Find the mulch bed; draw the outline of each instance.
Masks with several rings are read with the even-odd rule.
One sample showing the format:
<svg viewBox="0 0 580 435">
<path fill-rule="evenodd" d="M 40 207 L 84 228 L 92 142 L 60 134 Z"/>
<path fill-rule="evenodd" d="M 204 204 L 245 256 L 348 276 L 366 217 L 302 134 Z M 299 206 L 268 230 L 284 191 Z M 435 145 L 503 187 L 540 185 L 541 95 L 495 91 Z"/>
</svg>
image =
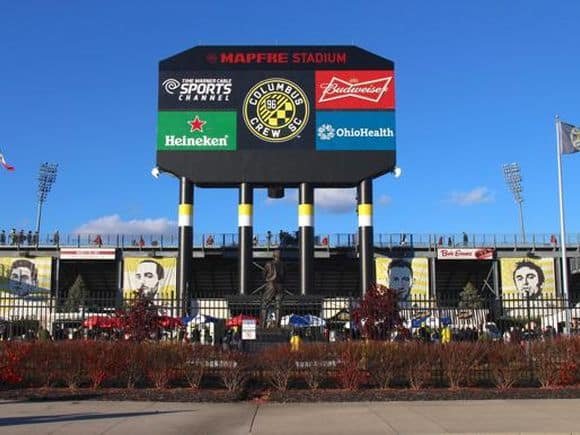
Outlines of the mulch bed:
<svg viewBox="0 0 580 435">
<path fill-rule="evenodd" d="M 383 390 L 373 389 L 365 389 L 354 391 L 335 389 L 306 390 L 294 389 L 283 392 L 268 390 L 251 390 L 242 395 L 235 394 L 219 389 L 207 389 L 195 390 L 187 388 L 156 389 L 142 388 L 131 389 L 119 388 L 88 389 L 46 388 L 0 390 L 0 400 L 39 401 L 67 401 L 90 400 L 117 401 L 152 401 L 175 402 L 209 402 L 220 403 L 244 400 L 263 402 L 330 402 L 375 401 L 419 401 L 442 400 L 495 400 L 518 399 L 580 399 L 580 386 L 569 387 L 548 389 L 536 388 L 515 388 L 505 391 L 489 388 L 464 388 L 456 390 L 434 388 L 415 391 L 401 388 Z"/>
</svg>

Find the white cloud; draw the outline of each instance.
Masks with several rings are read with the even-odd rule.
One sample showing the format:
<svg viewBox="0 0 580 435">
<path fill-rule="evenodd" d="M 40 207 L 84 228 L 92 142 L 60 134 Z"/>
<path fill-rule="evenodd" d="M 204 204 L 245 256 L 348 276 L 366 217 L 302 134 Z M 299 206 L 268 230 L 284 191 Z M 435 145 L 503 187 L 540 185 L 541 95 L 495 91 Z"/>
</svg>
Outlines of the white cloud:
<svg viewBox="0 0 580 435">
<path fill-rule="evenodd" d="M 356 188 L 349 189 L 329 188 L 319 188 L 315 190 L 315 206 L 321 211 L 335 214 L 339 214 L 351 212 L 355 213 L 356 207 Z M 286 189 L 284 198 L 280 199 L 276 199 L 266 198 L 266 205 L 274 205 L 283 203 L 287 204 L 290 203 L 298 205 L 298 189 Z"/>
<path fill-rule="evenodd" d="M 150 234 L 165 234 L 174 232 L 177 227 L 177 223 L 166 218 L 135 220 L 123 221 L 119 215 L 115 215 L 105 216 L 92 220 L 78 227 L 74 232 L 76 234 L 137 234 L 141 235 Z"/>
<path fill-rule="evenodd" d="M 387 205 L 391 203 L 392 202 L 392 198 L 390 196 L 386 195 L 382 194 L 384 195 L 380 195 L 377 202 L 381 205 Z"/>
<path fill-rule="evenodd" d="M 329 188 L 327 189 L 316 189 L 315 196 L 315 205 L 325 212 L 338 214 L 351 212 L 355 214 L 356 208 L 356 188 L 346 189 Z"/>
<path fill-rule="evenodd" d="M 494 200 L 494 194 L 486 187 L 477 187 L 467 192 L 453 192 L 448 199 L 447 202 L 463 206 L 467 206 L 477 204 L 493 202 Z"/>
</svg>

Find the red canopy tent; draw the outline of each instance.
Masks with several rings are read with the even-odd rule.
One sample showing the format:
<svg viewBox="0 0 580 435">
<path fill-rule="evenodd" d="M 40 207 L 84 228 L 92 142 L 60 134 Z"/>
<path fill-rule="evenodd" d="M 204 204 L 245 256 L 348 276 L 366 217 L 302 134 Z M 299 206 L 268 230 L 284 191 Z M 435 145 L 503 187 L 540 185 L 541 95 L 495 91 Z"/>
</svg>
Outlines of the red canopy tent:
<svg viewBox="0 0 580 435">
<path fill-rule="evenodd" d="M 158 320 L 159 326 L 165 329 L 174 329 L 183 326 L 183 321 L 179 318 L 173 317 L 165 315 L 161 315 L 163 316 L 159 316 Z"/>
<path fill-rule="evenodd" d="M 101 316 L 95 315 L 86 318 L 83 322 L 82 326 L 90 329 L 94 328 L 109 329 L 118 328 L 118 329 L 122 328 L 122 322 L 120 318 L 116 317 L 105 316 Z"/>
</svg>

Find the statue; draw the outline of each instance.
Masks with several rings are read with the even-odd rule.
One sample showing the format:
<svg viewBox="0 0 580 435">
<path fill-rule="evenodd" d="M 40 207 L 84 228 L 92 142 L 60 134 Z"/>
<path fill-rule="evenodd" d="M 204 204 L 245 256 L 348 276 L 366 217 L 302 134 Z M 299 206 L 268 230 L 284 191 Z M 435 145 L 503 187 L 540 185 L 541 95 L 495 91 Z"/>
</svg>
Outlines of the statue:
<svg viewBox="0 0 580 435">
<path fill-rule="evenodd" d="M 261 300 L 261 321 L 263 327 L 269 326 L 270 315 L 274 312 L 275 320 L 275 326 L 280 326 L 280 314 L 282 301 L 284 294 L 283 284 L 285 277 L 285 268 L 280 259 L 280 251 L 274 251 L 272 260 L 267 262 L 263 270 L 263 274 L 265 282 Z"/>
</svg>

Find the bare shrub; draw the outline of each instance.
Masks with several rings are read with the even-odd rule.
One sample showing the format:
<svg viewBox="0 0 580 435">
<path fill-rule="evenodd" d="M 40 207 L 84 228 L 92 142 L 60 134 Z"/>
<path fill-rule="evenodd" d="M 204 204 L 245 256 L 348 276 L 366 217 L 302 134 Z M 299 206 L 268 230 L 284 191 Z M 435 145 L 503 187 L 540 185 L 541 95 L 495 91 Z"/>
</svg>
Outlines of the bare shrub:
<svg viewBox="0 0 580 435">
<path fill-rule="evenodd" d="M 504 390 L 509 390 L 521 379 L 522 373 L 527 369 L 527 358 L 525 353 L 519 344 L 505 343 L 492 343 L 489 348 L 487 359 L 492 379 L 497 389 Z"/>
</svg>

